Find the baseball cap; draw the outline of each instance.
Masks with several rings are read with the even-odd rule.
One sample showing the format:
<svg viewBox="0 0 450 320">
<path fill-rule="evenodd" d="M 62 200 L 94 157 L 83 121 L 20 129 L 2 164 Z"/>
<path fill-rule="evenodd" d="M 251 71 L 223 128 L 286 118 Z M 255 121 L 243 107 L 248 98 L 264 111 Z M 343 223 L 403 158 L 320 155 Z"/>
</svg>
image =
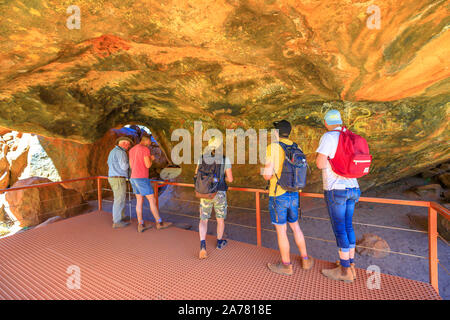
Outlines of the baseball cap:
<svg viewBox="0 0 450 320">
<path fill-rule="evenodd" d="M 280 120 L 282 121 L 277 121 L 273 122 L 274 127 L 279 130 L 279 134 L 282 135 L 289 135 L 291 131 L 292 128 L 290 123 L 289 122 L 285 120 Z"/>
<path fill-rule="evenodd" d="M 337 125 L 342 124 L 342 121 L 340 113 L 338 110 L 333 109 L 331 110 L 330 110 L 326 113 L 324 118 L 327 124 L 330 125 Z"/>
</svg>

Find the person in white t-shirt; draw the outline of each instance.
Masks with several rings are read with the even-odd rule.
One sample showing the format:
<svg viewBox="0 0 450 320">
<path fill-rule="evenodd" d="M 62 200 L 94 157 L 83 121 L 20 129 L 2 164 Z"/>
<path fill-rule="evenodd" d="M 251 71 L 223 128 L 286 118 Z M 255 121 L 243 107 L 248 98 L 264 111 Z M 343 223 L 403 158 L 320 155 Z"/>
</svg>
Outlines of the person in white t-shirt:
<svg viewBox="0 0 450 320">
<path fill-rule="evenodd" d="M 335 110 L 330 110 L 325 115 L 325 126 L 328 132 L 323 135 L 316 151 L 318 154 L 316 160 L 317 167 L 322 170 L 323 185 L 325 201 L 327 206 L 331 224 L 339 250 L 339 261 L 337 267 L 332 269 L 323 269 L 322 273 L 330 279 L 351 282 L 356 279 L 356 275 L 354 266 L 355 248 L 356 240 L 352 222 L 355 205 L 361 195 L 358 183 L 356 178 L 347 178 L 340 176 L 333 172 L 329 160 L 334 158 L 338 146 L 339 136 L 343 123 L 339 111 Z"/>
</svg>

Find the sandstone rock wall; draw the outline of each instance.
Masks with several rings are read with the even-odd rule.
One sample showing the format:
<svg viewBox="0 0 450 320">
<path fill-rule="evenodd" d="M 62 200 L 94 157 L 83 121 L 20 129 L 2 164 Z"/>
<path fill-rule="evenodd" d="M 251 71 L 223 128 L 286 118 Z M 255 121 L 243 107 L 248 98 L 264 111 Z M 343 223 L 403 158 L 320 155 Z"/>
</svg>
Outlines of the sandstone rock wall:
<svg viewBox="0 0 450 320">
<path fill-rule="evenodd" d="M 9 209 L 20 223 L 21 227 L 33 226 L 41 223 L 53 216 L 70 217 L 79 213 L 83 208 L 85 203 L 81 194 L 73 189 L 66 189 L 60 185 L 58 185 L 42 188 L 35 188 L 16 191 L 10 191 L 6 193 L 6 199 Z M 50 182 L 52 182 L 45 178 L 33 177 L 26 179 L 20 180 L 12 186 L 17 187 Z"/>
<path fill-rule="evenodd" d="M 323 132 L 323 115 L 330 108 L 339 108 L 348 127 L 367 138 L 374 157 L 374 168 L 370 175 L 361 181 L 364 188 L 383 184 L 412 174 L 450 159 L 448 142 L 450 138 L 449 117 L 450 60 L 449 31 L 450 15 L 445 1 L 377 1 L 381 16 L 381 29 L 367 28 L 369 2 L 332 0 L 328 1 L 199 0 L 139 1 L 102 2 L 87 0 L 77 1 L 82 13 L 81 29 L 70 30 L 66 26 L 68 1 L 25 2 L 15 0 L 0 4 L 0 104 L 0 126 L 84 144 L 97 142 L 112 128 L 119 128 L 128 123 L 142 124 L 150 128 L 167 156 L 175 145 L 170 136 L 177 127 L 192 130 L 194 120 L 202 120 L 206 128 L 228 129 L 269 128 L 273 120 L 286 118 L 294 124 L 293 137 L 307 154 L 311 163 L 320 137 Z M 258 166 L 236 165 L 236 185 L 264 186 Z M 73 151 L 80 150 L 79 167 L 104 170 L 104 155 L 95 155 L 93 161 L 84 163 L 88 147 L 73 145 Z M 192 182 L 193 165 L 183 165 L 182 181 Z M 310 179 L 312 191 L 320 189 L 320 173 L 316 169 Z M 65 168 L 70 175 L 77 169 Z"/>
</svg>

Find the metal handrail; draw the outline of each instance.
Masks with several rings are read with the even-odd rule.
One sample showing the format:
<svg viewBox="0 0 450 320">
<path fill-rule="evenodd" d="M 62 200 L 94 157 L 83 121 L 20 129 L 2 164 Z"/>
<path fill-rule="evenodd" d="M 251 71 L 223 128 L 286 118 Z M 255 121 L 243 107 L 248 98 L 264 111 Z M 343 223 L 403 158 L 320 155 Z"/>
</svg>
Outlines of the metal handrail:
<svg viewBox="0 0 450 320">
<path fill-rule="evenodd" d="M 438 269 L 437 242 L 438 235 L 437 230 L 437 215 L 438 213 L 450 221 L 450 210 L 433 201 L 418 201 L 369 197 L 360 197 L 359 201 L 375 203 L 403 205 L 421 207 L 428 207 L 428 231 L 429 253 L 429 273 L 430 283 L 439 294 L 438 279 Z M 98 204 L 98 210 L 102 211 L 102 180 L 108 180 L 107 176 L 94 176 L 62 181 L 38 184 L 20 187 L 16 187 L 0 190 L 0 194 L 6 192 L 17 191 L 26 189 L 39 188 L 82 181 L 97 180 Z M 263 189 L 239 187 L 228 187 L 232 191 L 255 192 L 256 221 L 257 241 L 257 246 L 261 248 L 261 221 L 260 194 L 269 192 Z M 185 187 L 194 187 L 194 184 L 155 180 L 151 180 L 153 185 L 156 203 L 159 207 L 159 199 L 158 194 L 159 188 L 167 185 L 171 185 Z M 324 194 L 312 193 L 307 193 L 299 191 L 299 196 L 303 197 L 320 198 L 324 198 Z"/>
</svg>

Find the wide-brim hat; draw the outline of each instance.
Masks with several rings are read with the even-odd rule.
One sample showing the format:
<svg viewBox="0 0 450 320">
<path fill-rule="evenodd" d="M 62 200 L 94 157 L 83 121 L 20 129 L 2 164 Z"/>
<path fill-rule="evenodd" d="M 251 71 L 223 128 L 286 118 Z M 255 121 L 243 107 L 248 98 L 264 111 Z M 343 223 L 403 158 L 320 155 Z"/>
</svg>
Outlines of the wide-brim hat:
<svg viewBox="0 0 450 320">
<path fill-rule="evenodd" d="M 122 136 L 118 138 L 117 138 L 115 142 L 116 145 L 118 145 L 120 141 L 127 141 L 131 143 L 133 146 L 134 142 L 131 138 L 130 138 L 126 136 Z"/>
</svg>

